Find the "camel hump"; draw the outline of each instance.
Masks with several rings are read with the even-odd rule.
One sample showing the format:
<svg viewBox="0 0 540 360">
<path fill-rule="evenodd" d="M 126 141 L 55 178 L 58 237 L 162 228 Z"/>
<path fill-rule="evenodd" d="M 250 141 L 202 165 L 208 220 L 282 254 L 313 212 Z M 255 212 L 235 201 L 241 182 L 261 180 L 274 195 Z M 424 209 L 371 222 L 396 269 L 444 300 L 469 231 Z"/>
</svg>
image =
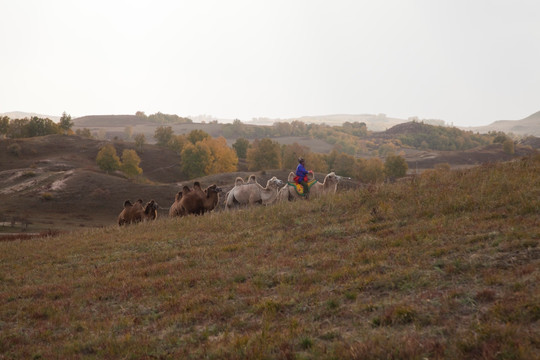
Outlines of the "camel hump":
<svg viewBox="0 0 540 360">
<path fill-rule="evenodd" d="M 235 186 L 239 186 L 245 183 L 243 179 L 240 177 L 236 177 L 235 182 Z"/>
<path fill-rule="evenodd" d="M 142 204 L 143 202 L 143 200 L 142 199 L 138 199 L 137 202 L 138 203 Z"/>
<path fill-rule="evenodd" d="M 251 174 L 248 179 L 248 183 L 255 183 L 257 182 L 256 177 L 256 175 L 252 174 Z"/>
<path fill-rule="evenodd" d="M 175 195 L 175 201 L 179 201 L 182 197 L 183 193 L 184 192 L 180 191 Z"/>
<path fill-rule="evenodd" d="M 184 185 L 186 186 L 183 186 L 182 190 L 183 194 L 186 194 L 190 192 L 191 190 L 188 186 Z"/>
<path fill-rule="evenodd" d="M 132 206 L 132 202 L 131 204 L 130 200 L 125 200 L 124 204 L 124 208 L 127 207 Z"/>
<path fill-rule="evenodd" d="M 202 190 L 200 183 L 197 181 L 195 181 L 193 186 L 195 187 L 193 188 L 199 188 L 197 189 Z"/>
</svg>

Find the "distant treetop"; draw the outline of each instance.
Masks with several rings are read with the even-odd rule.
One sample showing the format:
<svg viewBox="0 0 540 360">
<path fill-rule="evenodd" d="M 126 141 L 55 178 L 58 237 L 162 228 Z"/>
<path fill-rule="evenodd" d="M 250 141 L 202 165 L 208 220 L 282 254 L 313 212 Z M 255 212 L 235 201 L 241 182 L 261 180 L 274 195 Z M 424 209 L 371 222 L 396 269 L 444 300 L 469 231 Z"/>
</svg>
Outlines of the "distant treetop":
<svg viewBox="0 0 540 360">
<path fill-rule="evenodd" d="M 148 118 L 147 119 L 151 122 L 159 124 L 173 124 L 192 123 L 191 119 L 185 117 L 181 117 L 175 114 L 164 114 L 160 112 L 147 116 L 141 111 L 137 111 L 136 116 Z"/>
</svg>

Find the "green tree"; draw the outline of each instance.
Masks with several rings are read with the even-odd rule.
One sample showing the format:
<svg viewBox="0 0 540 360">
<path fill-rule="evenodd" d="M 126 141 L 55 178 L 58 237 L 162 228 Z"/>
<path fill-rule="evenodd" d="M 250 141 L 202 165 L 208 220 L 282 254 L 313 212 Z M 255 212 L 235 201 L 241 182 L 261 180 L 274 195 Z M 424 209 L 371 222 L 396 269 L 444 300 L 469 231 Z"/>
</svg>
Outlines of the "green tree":
<svg viewBox="0 0 540 360">
<path fill-rule="evenodd" d="M 107 172 L 114 171 L 120 169 L 121 164 L 120 159 L 117 154 L 115 147 L 111 144 L 108 144 L 100 149 L 96 158 L 97 165 L 103 170 Z"/>
<path fill-rule="evenodd" d="M 206 170 L 210 163 L 211 154 L 210 150 L 207 146 L 200 144 L 195 145 L 190 142 L 188 142 L 184 147 L 181 153 L 181 166 L 182 170 L 188 178 L 194 178 L 204 176 Z"/>
<path fill-rule="evenodd" d="M 35 116 L 31 118 L 27 124 L 27 131 L 28 137 L 43 136 L 51 134 L 57 134 L 62 131 L 56 123 L 51 120 L 47 118 L 40 118 Z"/>
<path fill-rule="evenodd" d="M 0 136 L 5 136 L 7 135 L 10 121 L 9 117 L 5 116 L 4 116 L 0 118 Z"/>
<path fill-rule="evenodd" d="M 386 159 L 384 166 L 386 176 L 392 178 L 397 178 L 405 176 L 408 169 L 407 163 L 403 157 L 398 155 L 389 155 Z"/>
<path fill-rule="evenodd" d="M 128 176 L 133 177 L 141 174 L 143 171 L 139 166 L 141 159 L 137 154 L 135 150 L 128 149 L 124 149 L 122 155 L 122 161 L 120 169 Z"/>
<path fill-rule="evenodd" d="M 247 157 L 248 169 L 251 171 L 255 170 L 274 169 L 281 169 L 281 152 L 279 143 L 275 142 L 268 138 L 260 139 L 256 139 L 248 150 Z"/>
<path fill-rule="evenodd" d="M 250 144 L 248 139 L 242 138 L 238 138 L 232 146 L 233 148 L 236 152 L 238 158 L 240 158 L 245 159 L 247 155 L 247 151 Z"/>
<path fill-rule="evenodd" d="M 144 134 L 143 133 L 139 133 L 134 136 L 135 145 L 138 150 L 142 153 L 143 151 L 143 147 L 146 142 L 146 139 Z"/>
<path fill-rule="evenodd" d="M 14 119 L 9 122 L 9 125 L 7 131 L 7 137 L 10 138 L 23 138 L 30 137 L 29 132 L 28 123 L 29 125 L 29 119 L 25 118 L 23 119 Z"/>
<path fill-rule="evenodd" d="M 155 138 L 157 142 L 157 145 L 166 147 L 167 145 L 173 136 L 173 132 L 172 127 L 168 126 L 160 126 L 155 130 L 154 134 L 154 138 Z"/>
<path fill-rule="evenodd" d="M 77 129 L 75 132 L 76 135 L 87 138 L 93 138 L 93 137 L 89 129 L 88 128 L 84 128 L 82 129 Z"/>
<path fill-rule="evenodd" d="M 210 138 L 210 135 L 204 131 L 199 129 L 195 129 L 197 130 L 192 130 L 187 136 L 187 138 L 191 143 L 195 145 L 197 142 Z"/>
<path fill-rule="evenodd" d="M 61 130 L 66 134 L 69 133 L 74 123 L 72 120 L 71 115 L 69 115 L 64 111 L 58 125 Z"/>
</svg>

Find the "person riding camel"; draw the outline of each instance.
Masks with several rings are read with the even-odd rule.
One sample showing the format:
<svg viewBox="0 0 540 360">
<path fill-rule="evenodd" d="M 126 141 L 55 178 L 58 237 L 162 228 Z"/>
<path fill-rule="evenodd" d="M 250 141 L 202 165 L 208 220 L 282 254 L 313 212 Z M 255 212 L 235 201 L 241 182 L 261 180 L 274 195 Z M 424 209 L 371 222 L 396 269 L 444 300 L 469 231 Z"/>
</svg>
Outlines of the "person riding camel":
<svg viewBox="0 0 540 360">
<path fill-rule="evenodd" d="M 298 160 L 299 163 L 296 169 L 296 173 L 295 182 L 303 186 L 305 196 L 308 197 L 309 192 L 308 179 L 307 175 L 314 172 L 311 170 L 306 170 L 305 165 L 305 160 L 301 157 L 299 157 Z"/>
</svg>

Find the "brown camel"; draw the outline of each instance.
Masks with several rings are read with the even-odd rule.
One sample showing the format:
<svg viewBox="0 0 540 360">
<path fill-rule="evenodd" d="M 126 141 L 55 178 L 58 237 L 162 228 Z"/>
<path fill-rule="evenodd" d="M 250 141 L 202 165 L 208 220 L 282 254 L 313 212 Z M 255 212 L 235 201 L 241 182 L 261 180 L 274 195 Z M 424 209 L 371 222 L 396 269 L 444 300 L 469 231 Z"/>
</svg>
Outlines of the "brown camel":
<svg viewBox="0 0 540 360">
<path fill-rule="evenodd" d="M 143 202 L 140 198 L 134 205 L 128 199 L 124 203 L 124 208 L 118 217 L 118 223 L 120 226 L 129 224 L 134 223 L 151 220 L 155 220 L 157 217 L 158 204 L 153 199 L 144 206 L 143 207 Z"/>
<path fill-rule="evenodd" d="M 180 199 L 176 202 L 175 200 L 175 211 L 170 210 L 170 216 L 185 216 L 189 214 L 194 214 L 201 215 L 214 209 L 218 202 L 219 198 L 219 193 L 223 190 L 214 184 L 203 190 L 202 189 L 199 182 L 195 182 L 192 190 L 185 192 L 185 186 Z"/>
<path fill-rule="evenodd" d="M 191 189 L 187 186 L 183 186 L 183 187 L 182 191 L 179 191 L 175 196 L 175 200 L 174 202 L 169 209 L 169 217 L 180 216 L 186 215 L 187 214 L 182 214 L 182 209 L 180 206 L 180 202 L 183 196 L 191 191 Z"/>
</svg>

